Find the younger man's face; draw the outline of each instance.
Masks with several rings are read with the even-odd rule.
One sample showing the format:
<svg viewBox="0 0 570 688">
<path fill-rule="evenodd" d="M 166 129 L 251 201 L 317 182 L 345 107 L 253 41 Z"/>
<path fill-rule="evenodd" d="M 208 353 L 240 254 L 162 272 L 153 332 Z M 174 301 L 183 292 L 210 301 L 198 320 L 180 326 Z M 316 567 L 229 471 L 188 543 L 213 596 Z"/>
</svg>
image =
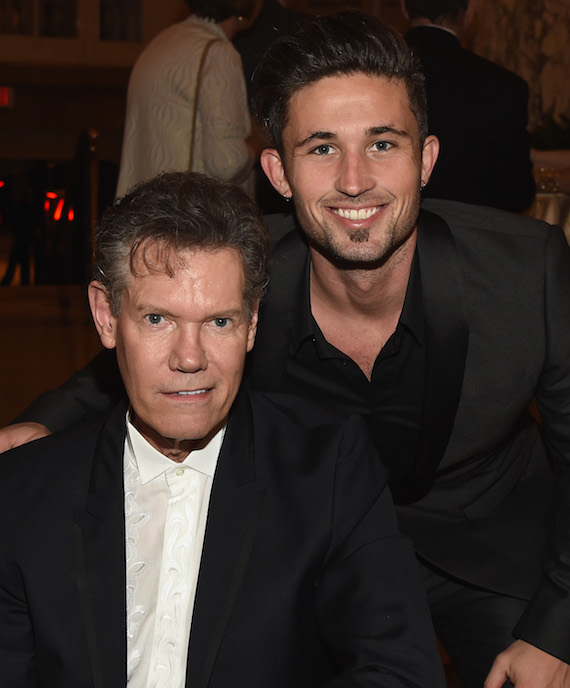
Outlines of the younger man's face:
<svg viewBox="0 0 570 688">
<path fill-rule="evenodd" d="M 242 261 L 237 251 L 229 249 L 181 251 L 172 277 L 162 272 L 150 272 L 139 260 L 136 268 L 140 276 L 129 275 L 122 297 L 119 317 L 112 316 L 104 289 L 97 283 L 90 284 L 90 303 L 104 347 L 116 348 L 120 370 L 134 413 L 134 422 L 137 428 L 158 450 L 176 460 L 181 460 L 193 449 L 204 445 L 225 423 L 241 382 L 246 354 L 253 347 L 258 312 L 249 320 L 243 301 L 245 279 Z"/>
<path fill-rule="evenodd" d="M 298 218 L 313 248 L 334 262 L 338 260 L 364 266 L 379 263 L 392 255 L 412 234 L 415 228 L 419 210 L 421 183 L 427 183 L 437 156 L 439 142 L 432 136 L 421 146 L 417 121 L 411 109 L 405 84 L 399 80 L 357 73 L 324 78 L 295 92 L 289 104 L 287 123 L 283 132 L 284 157 L 271 148 L 262 152 L 262 165 L 271 182 L 281 194 L 293 197 Z"/>
</svg>

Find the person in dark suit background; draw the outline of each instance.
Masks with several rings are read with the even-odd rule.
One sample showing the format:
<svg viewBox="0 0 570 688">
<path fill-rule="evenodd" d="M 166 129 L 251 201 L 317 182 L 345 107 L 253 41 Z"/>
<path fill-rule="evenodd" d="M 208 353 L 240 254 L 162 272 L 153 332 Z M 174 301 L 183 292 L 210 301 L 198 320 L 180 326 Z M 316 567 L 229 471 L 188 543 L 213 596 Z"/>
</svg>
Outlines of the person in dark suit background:
<svg viewBox="0 0 570 688">
<path fill-rule="evenodd" d="M 93 319 L 105 348 L 115 349 L 130 403 L 122 402 L 104 419 L 21 448 L 3 457 L 0 473 L 0 685 L 7 687 L 94 688 L 147 687 L 356 686 L 443 688 L 444 682 L 427 606 L 411 544 L 399 534 L 384 471 L 359 418 L 340 422 L 298 400 L 240 391 L 245 355 L 254 345 L 259 299 L 265 282 L 267 235 L 252 201 L 238 188 L 196 174 L 174 173 L 141 185 L 107 212 L 97 233 L 96 278 L 88 288 Z"/>
<path fill-rule="evenodd" d="M 517 212 L 527 209 L 532 203 L 535 191 L 527 128 L 529 90 L 526 81 L 512 72 L 464 48 L 462 43 L 474 17 L 476 0 L 402 0 L 402 8 L 413 26 L 404 37 L 421 61 L 426 80 L 429 114 L 429 131 L 440 139 L 440 152 L 437 166 L 424 193 L 426 197 L 448 199 L 489 206 Z"/>
<path fill-rule="evenodd" d="M 264 0 L 261 10 L 255 22 L 251 27 L 237 35 L 234 40 L 234 44 L 241 57 L 249 101 L 252 96 L 252 79 L 256 66 L 274 40 L 293 34 L 308 20 L 309 16 L 293 10 L 289 8 L 287 0 Z M 257 163 L 255 198 L 258 204 L 265 214 L 276 213 L 289 213 L 293 211 L 284 199 L 277 196 Z"/>
<path fill-rule="evenodd" d="M 559 228 L 501 211 L 450 201 L 421 200 L 421 187 L 428 182 L 437 157 L 438 139 L 427 135 L 427 111 L 423 76 L 402 40 L 371 17 L 351 13 L 321 18 L 273 47 L 258 68 L 256 113 L 269 130 L 272 146 L 263 153 L 263 166 L 279 194 L 293 197 L 298 223 L 283 217 L 271 218 L 274 236 L 269 289 L 263 304 L 255 347 L 247 375 L 253 389 L 295 393 L 363 417 L 386 464 L 402 530 L 414 539 L 437 632 L 458 670 L 464 688 L 499 687 L 508 679 L 521 687 L 568 686 L 570 594 L 570 417 L 570 250 Z M 0 433 L 4 447 L 66 426 L 89 411 L 107 407 L 112 363 L 99 360 L 60 389 L 44 395 L 18 419 L 23 422 Z M 526 410 L 535 396 L 544 422 L 542 432 Z"/>
<path fill-rule="evenodd" d="M 234 44 L 241 56 L 248 95 L 251 99 L 252 93 L 252 79 L 256 66 L 266 51 L 274 41 L 284 36 L 294 34 L 305 22 L 309 20 L 309 16 L 289 8 L 287 0 L 264 0 L 260 11 L 255 22 L 246 30 L 237 35 L 234 39 Z"/>
</svg>

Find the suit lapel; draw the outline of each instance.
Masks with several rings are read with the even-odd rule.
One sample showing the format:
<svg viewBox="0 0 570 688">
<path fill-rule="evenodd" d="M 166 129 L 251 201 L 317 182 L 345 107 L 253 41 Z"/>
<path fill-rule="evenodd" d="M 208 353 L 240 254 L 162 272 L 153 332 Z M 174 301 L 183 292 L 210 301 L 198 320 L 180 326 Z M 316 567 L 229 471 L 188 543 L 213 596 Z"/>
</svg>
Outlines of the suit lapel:
<svg viewBox="0 0 570 688">
<path fill-rule="evenodd" d="M 95 688 L 126 685 L 126 601 L 125 540 L 123 483 L 123 446 L 125 434 L 125 418 L 126 406 L 122 403 L 114 412 L 99 434 L 94 460 L 89 492 L 84 510 L 78 510 L 75 515 L 74 534 L 76 569 L 81 608 L 86 634 L 93 681 Z"/>
<path fill-rule="evenodd" d="M 254 446 L 253 419 L 249 400 L 243 391 L 234 404 L 217 466 L 213 484 L 191 628 L 186 685 L 195 688 L 204 688 L 208 685 L 213 667 L 247 566 L 254 539 L 257 519 L 264 495 L 256 483 Z"/>
<path fill-rule="evenodd" d="M 468 346 L 469 330 L 461 298 L 463 291 L 463 279 L 456 245 L 448 225 L 438 216 L 422 209 L 419 222 L 418 242 L 426 344 L 426 368 L 419 461 L 421 472 L 422 491 L 426 493 L 434 479 L 436 469 L 447 447 L 461 395 Z"/>
</svg>

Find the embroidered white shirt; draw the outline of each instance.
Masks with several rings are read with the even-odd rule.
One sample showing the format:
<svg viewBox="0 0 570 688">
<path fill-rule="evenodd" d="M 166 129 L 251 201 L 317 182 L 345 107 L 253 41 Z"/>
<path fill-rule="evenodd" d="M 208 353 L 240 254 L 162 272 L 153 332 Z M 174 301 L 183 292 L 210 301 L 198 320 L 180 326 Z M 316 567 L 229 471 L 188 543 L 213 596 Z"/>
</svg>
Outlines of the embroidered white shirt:
<svg viewBox="0 0 570 688">
<path fill-rule="evenodd" d="M 212 483 L 224 431 L 220 431 L 204 449 L 192 451 L 182 463 L 176 463 L 153 448 L 128 420 L 124 452 L 127 591 L 127 683 L 130 688 L 184 688 L 190 629 Z"/>
</svg>

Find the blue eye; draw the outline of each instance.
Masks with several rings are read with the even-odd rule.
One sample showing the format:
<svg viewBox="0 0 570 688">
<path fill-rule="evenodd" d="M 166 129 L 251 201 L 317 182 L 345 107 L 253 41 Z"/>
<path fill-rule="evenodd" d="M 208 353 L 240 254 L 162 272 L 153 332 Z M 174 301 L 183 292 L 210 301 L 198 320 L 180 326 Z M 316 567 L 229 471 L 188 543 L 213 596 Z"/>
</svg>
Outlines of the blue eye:
<svg viewBox="0 0 570 688">
<path fill-rule="evenodd" d="M 227 326 L 229 322 L 229 318 L 219 317 L 221 318 L 217 318 L 213 321 L 216 326 L 216 327 L 223 328 Z"/>
<path fill-rule="evenodd" d="M 146 317 L 150 324 L 155 325 L 157 325 L 161 323 L 163 319 L 163 316 L 159 314 L 148 314 Z"/>
<path fill-rule="evenodd" d="M 392 146 L 393 144 L 387 141 L 378 141 L 373 144 L 373 148 L 374 148 L 379 151 L 385 151 L 389 150 Z"/>
<path fill-rule="evenodd" d="M 317 155 L 327 155 L 332 151 L 332 147 L 328 144 L 321 144 L 312 151 Z"/>
</svg>

